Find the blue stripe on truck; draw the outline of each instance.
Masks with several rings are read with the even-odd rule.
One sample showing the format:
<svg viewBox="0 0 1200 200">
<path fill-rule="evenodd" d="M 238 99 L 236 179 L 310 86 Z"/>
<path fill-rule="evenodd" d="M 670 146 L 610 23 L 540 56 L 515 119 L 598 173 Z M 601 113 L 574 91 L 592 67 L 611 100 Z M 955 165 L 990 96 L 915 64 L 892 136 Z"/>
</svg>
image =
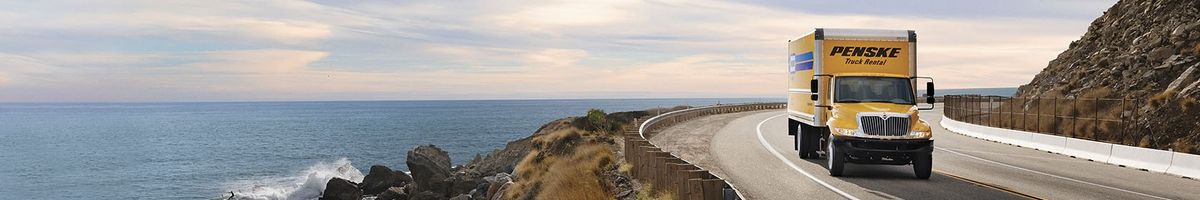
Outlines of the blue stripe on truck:
<svg viewBox="0 0 1200 200">
<path fill-rule="evenodd" d="M 808 52 L 796 55 L 793 56 L 792 61 L 796 62 L 800 62 L 810 60 L 814 59 L 813 58 L 813 54 L 810 50 L 810 52 Z"/>
<path fill-rule="evenodd" d="M 799 71 L 807 70 L 811 70 L 813 66 L 813 55 L 811 51 L 804 53 L 792 56 L 790 60 L 791 66 L 789 66 L 789 73 L 793 73 Z"/>
</svg>

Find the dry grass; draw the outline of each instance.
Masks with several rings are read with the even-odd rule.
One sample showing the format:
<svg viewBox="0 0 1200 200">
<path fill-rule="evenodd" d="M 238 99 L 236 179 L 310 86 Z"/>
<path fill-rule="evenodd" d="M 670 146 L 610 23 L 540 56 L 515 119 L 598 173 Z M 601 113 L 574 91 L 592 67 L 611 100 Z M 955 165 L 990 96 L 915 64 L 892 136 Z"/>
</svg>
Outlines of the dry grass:
<svg viewBox="0 0 1200 200">
<path fill-rule="evenodd" d="M 597 140 L 595 138 L 608 138 L 598 134 L 588 132 L 572 127 L 533 137 L 533 150 L 516 166 L 515 173 L 517 177 L 513 189 L 508 190 L 505 195 L 506 199 L 578 199 L 583 200 L 598 199 L 610 199 L 614 198 L 603 180 L 603 173 L 615 167 L 615 156 L 610 147 L 611 141 Z"/>
<path fill-rule="evenodd" d="M 653 185 L 647 183 L 640 188 L 636 197 L 637 200 L 674 200 L 674 195 L 670 193 L 666 192 L 654 193 Z"/>
<path fill-rule="evenodd" d="M 1193 55 L 1195 55 L 1200 56 L 1200 42 L 1197 42 L 1193 49 Z"/>
<path fill-rule="evenodd" d="M 630 163 L 623 161 L 621 161 L 618 167 L 618 171 L 624 174 L 629 174 L 632 168 L 632 166 Z"/>
<path fill-rule="evenodd" d="M 1170 104 L 1172 99 L 1173 100 L 1177 93 L 1177 91 L 1172 90 L 1168 90 L 1160 93 L 1151 97 L 1148 101 L 1148 104 L 1153 108 L 1158 108 L 1165 105 Z"/>
</svg>

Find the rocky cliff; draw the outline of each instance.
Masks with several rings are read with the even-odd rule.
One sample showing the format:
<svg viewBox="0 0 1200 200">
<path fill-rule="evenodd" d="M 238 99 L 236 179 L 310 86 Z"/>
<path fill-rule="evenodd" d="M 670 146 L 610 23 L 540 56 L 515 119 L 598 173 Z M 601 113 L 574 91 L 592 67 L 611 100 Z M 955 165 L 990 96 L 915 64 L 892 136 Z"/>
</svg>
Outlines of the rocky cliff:
<svg viewBox="0 0 1200 200">
<path fill-rule="evenodd" d="M 607 114 L 600 110 L 590 110 L 587 117 L 570 117 L 549 122 L 528 137 L 508 142 L 504 149 L 495 150 L 485 155 L 478 155 L 466 165 L 453 166 L 447 153 L 434 145 L 421 145 L 407 152 L 406 164 L 412 175 L 392 170 L 385 166 L 374 165 L 360 183 L 338 178 L 329 180 L 321 196 L 321 200 L 360 200 L 364 199 L 385 200 L 487 200 L 510 199 L 635 199 L 637 183 L 618 168 L 622 159 L 617 146 L 620 142 L 614 141 L 623 130 L 631 128 L 633 119 L 647 117 L 651 111 L 638 111 Z M 653 113 L 660 113 L 665 111 L 656 109 Z"/>
<path fill-rule="evenodd" d="M 1135 131 L 1103 138 L 1110 141 L 1132 145 L 1196 153 L 1200 148 L 1195 147 L 1200 140 L 1200 116 L 1195 99 L 1200 96 L 1200 56 L 1200 1 L 1190 0 L 1121 0 L 1092 22 L 1087 31 L 1080 39 L 1071 43 L 1068 49 L 1060 54 L 1028 84 L 1019 87 L 1017 97 L 1068 98 L 1112 98 L 1137 100 L 1127 106 L 1119 106 L 1115 103 L 1097 105 L 1097 112 L 1105 112 L 1132 121 L 1130 127 Z M 1075 114 L 1083 111 L 1071 110 Z"/>
</svg>

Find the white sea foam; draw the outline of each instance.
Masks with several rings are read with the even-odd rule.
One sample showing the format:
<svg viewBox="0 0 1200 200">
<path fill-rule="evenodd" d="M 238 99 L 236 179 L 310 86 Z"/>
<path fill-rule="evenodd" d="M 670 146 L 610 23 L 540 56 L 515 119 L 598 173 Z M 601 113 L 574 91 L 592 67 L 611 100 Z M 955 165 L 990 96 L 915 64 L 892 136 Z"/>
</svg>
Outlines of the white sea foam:
<svg viewBox="0 0 1200 200">
<path fill-rule="evenodd" d="M 362 173 L 358 169 L 353 167 L 347 158 L 341 158 L 331 163 L 327 162 L 320 162 L 293 176 L 259 178 L 254 180 L 246 180 L 234 182 L 228 186 L 234 194 L 232 199 L 255 200 L 305 200 L 318 199 L 329 180 L 335 177 L 352 181 L 357 183 L 362 181 L 364 177 Z M 224 195 L 229 198 L 229 193 Z"/>
</svg>

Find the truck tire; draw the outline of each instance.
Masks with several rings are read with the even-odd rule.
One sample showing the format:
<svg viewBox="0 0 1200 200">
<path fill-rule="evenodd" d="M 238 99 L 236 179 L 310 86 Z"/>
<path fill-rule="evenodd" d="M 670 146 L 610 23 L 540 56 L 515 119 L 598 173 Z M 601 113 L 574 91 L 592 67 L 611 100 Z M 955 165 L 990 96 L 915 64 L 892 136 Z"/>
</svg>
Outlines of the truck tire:
<svg viewBox="0 0 1200 200">
<path fill-rule="evenodd" d="M 804 159 L 806 159 L 811 158 L 807 150 L 808 148 L 805 141 L 804 140 L 804 134 L 805 134 L 802 130 L 802 132 L 796 134 L 794 143 L 796 147 L 799 158 Z M 803 128 L 800 129 L 803 130 Z"/>
<path fill-rule="evenodd" d="M 845 157 L 844 153 L 840 152 L 834 144 L 834 142 L 830 141 L 827 151 L 828 151 L 827 160 L 827 165 L 830 175 L 835 177 L 842 176 L 844 167 L 844 161 Z"/>
<path fill-rule="evenodd" d="M 819 148 L 819 136 L 824 133 L 820 133 L 818 128 L 806 125 L 807 124 L 799 124 L 799 132 L 796 136 L 797 149 L 799 157 L 803 159 L 818 158 L 819 156 L 817 152 Z"/>
<path fill-rule="evenodd" d="M 797 135 L 799 128 L 798 128 L 801 123 L 795 120 L 789 118 L 788 121 L 788 135 Z"/>
<path fill-rule="evenodd" d="M 913 167 L 915 175 L 919 179 L 929 179 L 931 173 L 932 161 L 932 157 L 931 152 L 918 152 L 913 158 Z"/>
</svg>

